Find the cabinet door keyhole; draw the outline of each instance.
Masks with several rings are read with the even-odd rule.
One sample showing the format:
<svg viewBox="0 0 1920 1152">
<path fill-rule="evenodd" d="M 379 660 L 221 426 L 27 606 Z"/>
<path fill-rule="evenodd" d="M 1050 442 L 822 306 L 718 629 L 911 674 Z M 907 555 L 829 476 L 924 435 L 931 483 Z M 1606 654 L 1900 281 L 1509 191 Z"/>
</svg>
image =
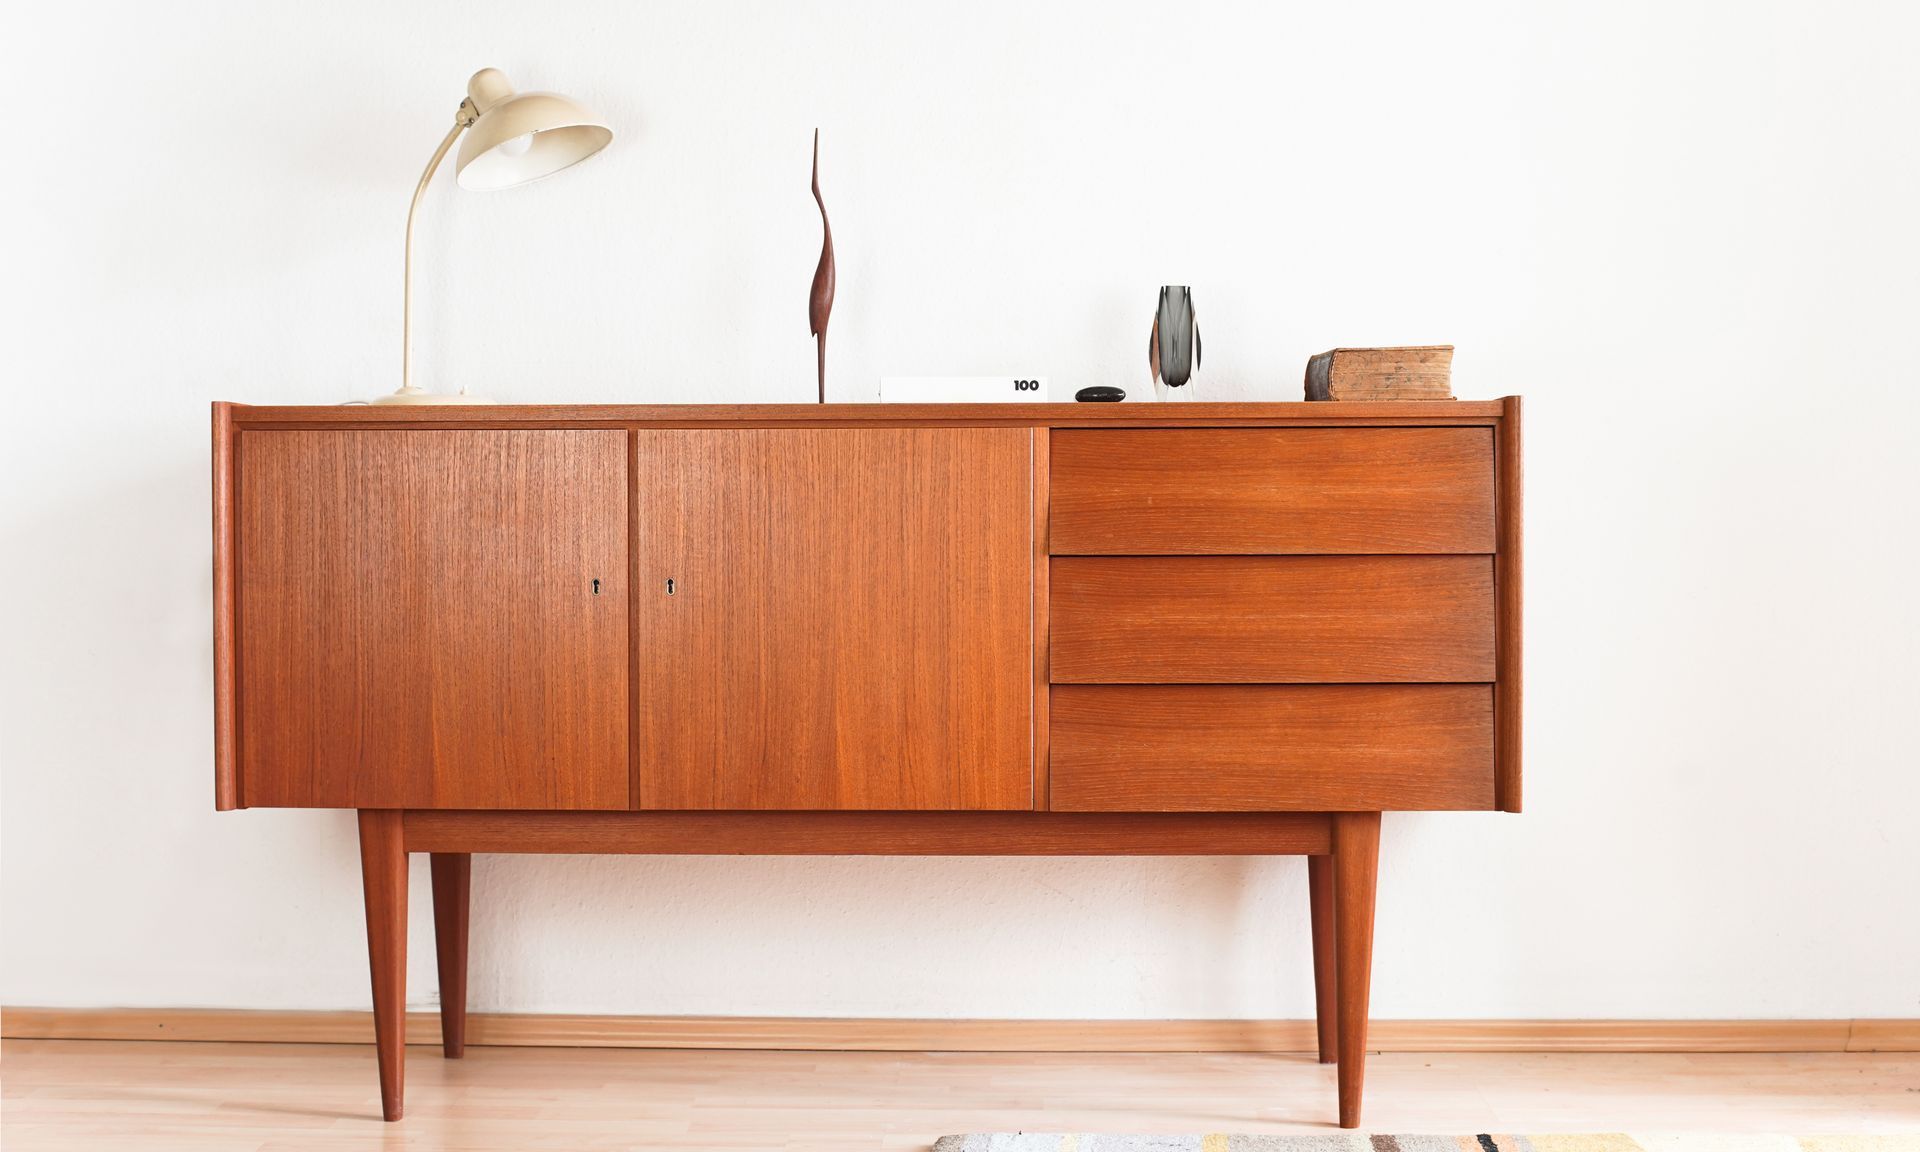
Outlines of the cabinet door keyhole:
<svg viewBox="0 0 1920 1152">
<path fill-rule="evenodd" d="M 667 578 L 665 585 L 665 590 L 667 595 L 674 595 L 675 591 L 675 580 L 672 578 Z"/>
<path fill-rule="evenodd" d="M 591 582 L 591 586 L 592 594 L 596 595 L 600 594 L 601 588 L 601 580 L 595 577 Z"/>
</svg>

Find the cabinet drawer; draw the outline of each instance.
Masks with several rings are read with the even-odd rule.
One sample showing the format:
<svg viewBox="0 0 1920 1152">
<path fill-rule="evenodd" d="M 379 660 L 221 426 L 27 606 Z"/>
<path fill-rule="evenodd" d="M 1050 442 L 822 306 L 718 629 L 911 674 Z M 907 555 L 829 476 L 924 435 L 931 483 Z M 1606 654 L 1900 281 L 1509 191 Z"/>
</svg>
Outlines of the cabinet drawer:
<svg viewBox="0 0 1920 1152">
<path fill-rule="evenodd" d="M 1413 428 L 1227 429 L 1220 428 L 1055 430 L 1051 439 L 1050 551 L 1056 554 L 1276 554 L 1489 553 L 1494 552 L 1494 473 L 1491 429 L 1480 427 Z"/>
<path fill-rule="evenodd" d="M 1493 807 L 1493 704 L 1490 684 L 1314 685 L 1056 686 L 1051 693 L 1050 807 L 1055 811 L 1184 811 L 1485 809 Z"/>
<path fill-rule="evenodd" d="M 1050 562 L 1050 679 L 1056 683 L 1307 683 L 1492 681 L 1495 675 L 1492 557 L 1470 556 L 1351 556 L 1057 557 Z"/>
</svg>

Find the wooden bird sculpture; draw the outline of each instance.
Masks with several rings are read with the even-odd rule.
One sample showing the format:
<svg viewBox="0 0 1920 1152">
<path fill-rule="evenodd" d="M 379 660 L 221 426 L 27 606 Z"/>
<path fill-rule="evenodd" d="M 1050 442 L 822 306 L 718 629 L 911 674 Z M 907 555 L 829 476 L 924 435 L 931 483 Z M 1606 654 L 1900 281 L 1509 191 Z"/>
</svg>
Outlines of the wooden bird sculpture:
<svg viewBox="0 0 1920 1152">
<path fill-rule="evenodd" d="M 1155 381 L 1177 389 L 1188 383 L 1201 360 L 1201 343 L 1190 288 L 1186 286 L 1162 286 L 1149 343 L 1150 378 Z"/>
<path fill-rule="evenodd" d="M 817 340 L 818 378 L 818 401 L 825 404 L 825 338 L 836 287 L 836 275 L 831 230 L 820 191 L 818 172 L 819 160 L 819 131 L 815 129 L 812 180 L 812 193 L 821 213 L 823 228 L 823 249 L 812 281 L 809 303 L 810 332 Z"/>
</svg>

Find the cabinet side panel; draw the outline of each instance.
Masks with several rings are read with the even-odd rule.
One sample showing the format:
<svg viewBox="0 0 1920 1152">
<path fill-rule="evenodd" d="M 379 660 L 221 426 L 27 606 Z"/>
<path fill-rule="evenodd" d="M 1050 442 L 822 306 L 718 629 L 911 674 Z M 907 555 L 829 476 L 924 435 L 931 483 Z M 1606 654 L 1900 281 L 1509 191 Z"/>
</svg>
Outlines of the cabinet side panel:
<svg viewBox="0 0 1920 1152">
<path fill-rule="evenodd" d="M 231 810 L 242 806 L 238 771 L 235 650 L 234 515 L 234 455 L 237 440 L 231 420 L 231 405 L 216 401 L 212 407 L 212 552 L 213 608 L 214 748 L 216 810 Z"/>
<path fill-rule="evenodd" d="M 1032 798 L 1031 437 L 1026 428 L 640 429 L 635 450 L 639 759 L 635 766 L 636 804 L 642 808 L 833 809 L 996 809 L 1029 807 Z"/>
<path fill-rule="evenodd" d="M 1051 613 L 1050 569 L 1048 521 L 1050 505 L 1050 429 L 1044 427 L 1032 429 L 1033 486 L 1031 496 L 1034 515 L 1031 576 L 1033 675 L 1032 807 L 1037 811 L 1049 810 Z"/>
<path fill-rule="evenodd" d="M 627 802 L 626 444 L 623 432 L 590 430 L 248 431 L 240 465 L 238 540 L 240 752 L 250 805 L 382 808 L 610 808 Z"/>
<path fill-rule="evenodd" d="M 1521 397 L 1506 397 L 1505 412 L 1496 431 L 1496 445 L 1498 542 L 1495 560 L 1495 581 L 1498 606 L 1496 708 L 1496 807 L 1509 813 L 1522 811 L 1522 638 L 1523 626 L 1522 593 L 1523 479 L 1521 435 Z"/>
</svg>

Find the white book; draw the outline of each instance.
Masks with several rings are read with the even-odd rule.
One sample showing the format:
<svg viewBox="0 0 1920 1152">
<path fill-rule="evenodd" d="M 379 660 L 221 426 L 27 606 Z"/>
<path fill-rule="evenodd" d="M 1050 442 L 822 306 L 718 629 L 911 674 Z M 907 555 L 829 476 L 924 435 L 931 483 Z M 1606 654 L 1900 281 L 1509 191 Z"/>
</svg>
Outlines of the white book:
<svg viewBox="0 0 1920 1152">
<path fill-rule="evenodd" d="M 902 377 L 886 377 L 881 380 L 880 398 L 883 403 L 975 403 L 1046 402 L 1049 398 L 1049 379 L 1043 376 L 971 377 Z"/>
</svg>

